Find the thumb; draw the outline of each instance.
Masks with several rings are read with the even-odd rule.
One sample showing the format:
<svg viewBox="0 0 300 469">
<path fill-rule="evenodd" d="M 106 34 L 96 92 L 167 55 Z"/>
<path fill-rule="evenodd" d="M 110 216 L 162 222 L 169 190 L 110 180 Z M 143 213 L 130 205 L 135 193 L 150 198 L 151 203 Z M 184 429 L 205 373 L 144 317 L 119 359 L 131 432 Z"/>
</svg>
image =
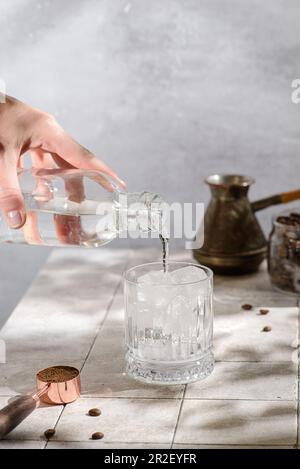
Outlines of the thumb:
<svg viewBox="0 0 300 469">
<path fill-rule="evenodd" d="M 0 159 L 0 207 L 9 226 L 15 229 L 20 228 L 24 225 L 26 218 L 23 196 L 22 195 L 18 180 L 17 171 L 15 163 L 16 159 L 14 156 L 12 157 L 6 153 Z"/>
</svg>

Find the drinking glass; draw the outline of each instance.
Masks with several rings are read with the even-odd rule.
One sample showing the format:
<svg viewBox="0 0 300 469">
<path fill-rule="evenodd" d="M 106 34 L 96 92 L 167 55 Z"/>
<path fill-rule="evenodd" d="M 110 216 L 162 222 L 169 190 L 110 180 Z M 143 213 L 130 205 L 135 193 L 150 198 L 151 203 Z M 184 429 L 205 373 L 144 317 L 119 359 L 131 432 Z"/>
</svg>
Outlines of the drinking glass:
<svg viewBox="0 0 300 469">
<path fill-rule="evenodd" d="M 126 372 L 133 377 L 148 383 L 167 384 L 179 384 L 192 382 L 206 377 L 213 371 L 214 361 L 212 349 L 213 335 L 213 274 L 210 269 L 200 265 L 182 262 L 168 261 L 168 272 L 164 273 L 160 262 L 143 264 L 129 269 L 124 275 L 125 316 L 126 366 Z"/>
</svg>

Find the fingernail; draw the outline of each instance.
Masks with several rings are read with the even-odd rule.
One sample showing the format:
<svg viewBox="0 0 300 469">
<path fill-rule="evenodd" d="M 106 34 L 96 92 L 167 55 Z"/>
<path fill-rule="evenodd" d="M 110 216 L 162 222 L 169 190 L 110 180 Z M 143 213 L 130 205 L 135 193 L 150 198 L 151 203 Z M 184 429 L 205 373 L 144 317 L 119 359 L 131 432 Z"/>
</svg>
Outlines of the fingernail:
<svg viewBox="0 0 300 469">
<path fill-rule="evenodd" d="M 9 226 L 12 228 L 17 228 L 21 226 L 23 221 L 22 214 L 20 211 L 14 210 L 13 211 L 9 211 L 7 214 L 7 218 Z"/>
</svg>

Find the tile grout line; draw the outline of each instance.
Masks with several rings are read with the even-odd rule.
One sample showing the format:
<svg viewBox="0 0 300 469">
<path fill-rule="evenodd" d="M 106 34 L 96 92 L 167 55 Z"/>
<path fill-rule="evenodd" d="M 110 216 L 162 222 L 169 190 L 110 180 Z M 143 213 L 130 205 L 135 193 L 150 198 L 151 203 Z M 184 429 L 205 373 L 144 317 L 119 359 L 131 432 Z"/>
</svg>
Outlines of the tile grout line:
<svg viewBox="0 0 300 469">
<path fill-rule="evenodd" d="M 56 430 L 57 426 L 58 425 L 61 418 L 65 409 L 66 405 L 64 405 L 58 417 L 57 418 L 56 422 L 54 426 L 54 430 Z M 48 444 L 50 440 L 48 440 L 50 439 L 46 440 L 45 445 L 43 449 L 47 449 Z"/>
<path fill-rule="evenodd" d="M 215 398 L 203 397 L 205 398 L 197 397 L 185 397 L 186 401 L 230 401 L 253 402 L 277 402 L 284 403 L 295 402 L 295 399 L 270 399 L 248 398 Z M 94 396 L 89 395 L 87 396 L 82 396 L 82 398 L 89 399 L 107 399 L 124 400 L 128 399 L 147 400 L 168 400 L 177 401 L 183 399 L 180 397 L 174 397 L 170 396 L 162 397 L 163 396 L 156 397 L 150 396 L 152 397 L 138 396 L 112 396 L 104 395 Z"/>
<path fill-rule="evenodd" d="M 176 435 L 179 422 L 181 414 L 184 401 L 187 389 L 187 384 L 185 384 L 184 387 L 183 395 L 182 396 L 179 409 L 177 418 L 175 426 L 171 443 L 170 449 L 172 449 L 174 444 Z"/>
<path fill-rule="evenodd" d="M 103 319 L 100 323 L 94 338 L 92 342 L 88 352 L 80 369 L 80 373 L 82 373 L 82 371 L 90 355 L 96 341 L 100 332 L 109 313 L 118 291 L 122 283 L 122 275 L 121 278 L 116 287 L 113 293 L 112 297 L 107 306 L 106 311 L 106 312 Z M 66 405 L 64 405 L 62 410 L 57 419 L 55 424 L 54 429 L 56 429 L 60 421 L 66 407 Z M 124 267 L 126 270 L 126 266 L 127 266 L 131 256 L 131 250 L 130 250 L 125 262 L 124 263 Z M 49 441 L 48 439 L 43 449 L 47 449 L 47 448 Z"/>
</svg>

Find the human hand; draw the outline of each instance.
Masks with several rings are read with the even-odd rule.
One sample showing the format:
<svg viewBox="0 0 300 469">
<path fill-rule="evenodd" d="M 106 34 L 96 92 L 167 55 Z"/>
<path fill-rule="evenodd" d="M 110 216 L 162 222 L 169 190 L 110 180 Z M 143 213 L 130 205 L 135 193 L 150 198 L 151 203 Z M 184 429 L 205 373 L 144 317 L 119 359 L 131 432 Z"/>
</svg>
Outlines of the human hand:
<svg viewBox="0 0 300 469">
<path fill-rule="evenodd" d="M 19 228 L 23 226 L 26 220 L 26 212 L 17 174 L 17 168 L 22 166 L 22 155 L 28 151 L 30 152 L 33 166 L 41 168 L 53 168 L 57 166 L 61 168 L 75 168 L 96 170 L 108 175 L 124 188 L 125 184 L 112 169 L 88 150 L 80 145 L 69 135 L 63 129 L 51 115 L 29 106 L 11 97 L 6 96 L 6 102 L 0 104 L 0 206 L 8 223 L 11 228 Z"/>
</svg>

